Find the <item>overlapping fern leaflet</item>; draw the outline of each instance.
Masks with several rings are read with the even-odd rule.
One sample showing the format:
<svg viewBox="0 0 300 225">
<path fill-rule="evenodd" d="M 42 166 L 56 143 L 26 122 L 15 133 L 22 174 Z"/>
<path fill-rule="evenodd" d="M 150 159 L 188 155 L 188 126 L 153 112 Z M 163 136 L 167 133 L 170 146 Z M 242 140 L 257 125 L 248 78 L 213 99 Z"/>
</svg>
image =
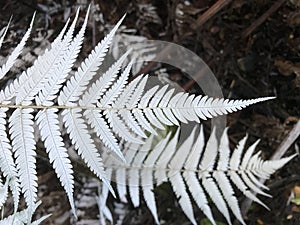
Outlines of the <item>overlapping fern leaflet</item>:
<svg viewBox="0 0 300 225">
<path fill-rule="evenodd" d="M 34 124 L 32 115 L 33 109 L 27 109 L 17 108 L 12 114 L 9 119 L 9 132 L 11 137 L 12 143 L 12 148 L 16 159 L 16 163 L 18 174 L 19 181 L 21 185 L 22 193 L 24 194 L 26 202 L 30 210 L 36 202 L 37 192 L 37 186 L 36 158 L 34 132 L 33 124 Z"/>
<path fill-rule="evenodd" d="M 12 148 L 9 141 L 6 130 L 6 118 L 5 120 L 7 108 L 1 108 L 0 111 L 0 140 L 1 138 L 0 145 L 0 167 L 3 173 L 4 177 L 6 177 L 7 181 L 9 181 L 9 186 L 12 192 L 14 199 L 14 211 L 16 212 L 18 206 L 19 198 L 19 183 L 17 177 L 17 171 L 15 163 L 13 157 L 12 152 Z"/>
<path fill-rule="evenodd" d="M 209 139 L 205 145 L 202 126 L 198 135 L 195 127 L 190 136 L 178 147 L 178 130 L 173 137 L 169 134 L 155 145 L 151 144 L 153 138 L 149 138 L 145 144 L 140 149 L 133 144 L 129 145 L 124 153 L 127 164 L 120 165 L 120 162 L 114 161 L 111 157 L 106 159 L 105 165 L 117 174 L 115 177 L 117 185 L 128 185 L 129 193 L 138 186 L 142 188 L 146 202 L 155 219 L 158 224 L 154 192 L 150 191 L 155 185 L 158 186 L 164 181 L 169 181 L 183 211 L 193 224 L 197 224 L 194 215 L 191 201 L 193 199 L 210 221 L 214 224 L 216 223 L 212 215 L 212 211 L 208 203 L 208 198 L 212 199 L 213 202 L 226 219 L 228 224 L 231 224 L 229 208 L 242 224 L 245 224 L 241 214 L 237 199 L 233 190 L 233 184 L 249 198 L 265 206 L 253 193 L 259 190 L 261 194 L 267 194 L 259 189 L 262 185 L 257 178 L 267 178 L 293 158 L 295 155 L 277 160 L 264 160 L 259 156 L 260 152 L 253 154 L 257 142 L 252 145 L 244 151 L 244 155 L 242 156 L 247 137 L 243 138 L 232 153 L 230 152 L 227 129 L 223 132 L 219 145 L 213 129 Z M 119 196 L 126 196 L 127 191 L 123 188 Z M 139 204 L 135 198 L 131 197 L 137 207 Z M 132 179 L 132 174 L 140 178 Z M 122 177 L 118 176 L 119 171 L 122 171 Z"/>
<path fill-rule="evenodd" d="M 24 224 L 37 225 L 42 223 L 40 222 L 42 222 L 50 216 L 50 215 L 43 216 L 37 220 L 31 222 L 33 214 L 36 209 L 41 203 L 41 201 L 40 201 L 35 204 L 34 204 L 32 208 L 27 208 L 8 217 L 0 221 L 0 225 L 12 225 L 10 224 L 17 225 L 26 225 Z"/>
</svg>

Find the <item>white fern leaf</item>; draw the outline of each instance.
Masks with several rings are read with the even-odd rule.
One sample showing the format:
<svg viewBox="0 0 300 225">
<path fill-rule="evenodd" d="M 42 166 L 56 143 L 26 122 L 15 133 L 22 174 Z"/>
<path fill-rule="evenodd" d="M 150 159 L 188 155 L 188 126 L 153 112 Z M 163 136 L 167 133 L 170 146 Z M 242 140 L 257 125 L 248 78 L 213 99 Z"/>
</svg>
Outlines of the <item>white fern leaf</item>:
<svg viewBox="0 0 300 225">
<path fill-rule="evenodd" d="M 57 109 L 48 109 L 39 112 L 36 117 L 39 126 L 42 142 L 43 140 L 51 163 L 53 163 L 53 167 L 65 190 L 69 199 L 70 204 L 74 215 L 76 215 L 75 210 L 73 195 L 74 181 L 73 176 L 73 172 L 71 163 L 68 157 L 67 150 L 64 146 L 64 144 L 61 136 L 59 130 L 58 120 Z"/>
<path fill-rule="evenodd" d="M 120 97 L 118 98 L 114 104 L 114 108 L 125 108 L 129 101 L 133 99 L 130 97 L 136 93 L 136 87 L 140 80 L 141 80 L 142 76 L 139 76 L 127 85 L 125 89 L 122 93 Z M 119 114 L 121 118 L 128 127 L 136 134 L 141 137 L 145 138 L 147 137 L 143 131 L 142 129 L 134 118 L 130 110 L 119 110 L 118 114 Z"/>
<path fill-rule="evenodd" d="M 25 200 L 29 208 L 32 208 L 36 200 L 37 194 L 37 189 L 36 162 L 35 155 L 36 157 L 35 148 L 35 144 L 33 124 L 33 117 L 32 115 L 33 109 L 23 109 L 17 108 L 12 114 L 9 120 L 9 132 L 11 137 L 12 143 L 12 148 L 15 156 L 19 180 L 21 185 L 21 189 L 25 197 Z"/>
<path fill-rule="evenodd" d="M 252 168 L 254 168 L 259 171 L 260 176 L 265 178 L 267 179 L 277 170 L 282 167 L 297 155 L 298 154 L 294 154 L 294 155 L 281 159 L 269 161 L 262 161 L 262 164 L 257 163 L 259 162 L 259 161 L 252 166 Z M 252 163 L 252 162 L 253 161 L 249 162 Z"/>
<path fill-rule="evenodd" d="M 28 218 L 29 210 L 28 208 L 20 212 L 18 212 L 4 219 L 0 220 L 0 225 L 6 225 L 10 224 L 17 225 L 23 225 L 28 224 Z"/>
<path fill-rule="evenodd" d="M 32 29 L 33 23 L 35 16 L 35 12 L 31 21 L 29 29 L 28 29 L 20 42 L 8 58 L 6 62 L 0 69 L 0 79 L 2 79 L 10 69 L 11 69 L 19 55 L 20 55 L 25 45 L 25 44 L 29 37 Z M 1 42 L 0 45 L 1 46 L 2 41 L 0 41 Z M 5 34 L 7 30 L 8 29 L 6 29 Z"/>
<path fill-rule="evenodd" d="M 91 170 L 96 175 L 108 186 L 110 191 L 114 194 L 113 189 L 107 181 L 106 173 L 105 173 L 102 160 L 100 155 L 95 145 L 93 140 L 88 132 L 88 128 L 83 119 L 81 113 L 81 109 L 70 109 L 68 110 L 64 110 L 62 114 L 63 116 L 64 123 L 70 136 L 72 143 L 75 147 L 79 154 L 87 165 Z"/>
<path fill-rule="evenodd" d="M 129 52 L 127 52 L 114 64 L 110 67 L 106 73 L 102 76 L 93 84 L 83 96 L 79 103 L 82 106 L 90 106 L 98 101 L 98 100 L 104 93 L 111 84 L 116 77 L 120 69 L 122 64 Z M 111 129 L 107 123 L 103 118 L 102 113 L 98 110 L 86 110 L 83 115 L 87 118 L 88 122 L 98 135 L 105 145 L 115 152 L 122 160 L 125 160 L 115 137 Z M 126 72 L 124 76 L 126 79 Z M 104 104 L 108 104 L 105 101 Z M 111 94 L 114 95 L 114 92 Z"/>
<path fill-rule="evenodd" d="M 72 167 L 58 122 L 63 122 L 72 143 L 85 163 L 106 185 L 103 199 L 107 199 L 108 189 L 114 196 L 114 191 L 109 183 L 113 171 L 111 167 L 104 170 L 104 165 L 118 165 L 114 174 L 117 182 L 117 192 L 122 201 L 131 200 L 136 208 L 140 203 L 140 184 L 145 201 L 158 225 L 159 222 L 153 188 L 165 181 L 170 181 L 172 187 L 184 212 L 192 223 L 196 224 L 191 200 L 195 202 L 214 225 L 215 223 L 207 200 L 209 195 L 230 225 L 229 209 L 244 224 L 232 184 L 258 203 L 263 204 L 252 192 L 268 195 L 260 188 L 267 189 L 258 178 L 267 178 L 277 169 L 289 161 L 293 156 L 279 161 L 275 164 L 261 159 L 259 153 L 252 155 L 257 144 L 251 145 L 242 158 L 242 150 L 246 141 L 241 142 L 236 151 L 231 156 L 226 132 L 218 145 L 214 129 L 203 152 L 204 141 L 202 128 L 199 137 L 194 140 L 196 129 L 194 129 L 190 136 L 178 149 L 179 128 L 173 136 L 169 133 L 159 141 L 147 137 L 148 133 L 156 134 L 170 126 L 209 118 L 238 110 L 255 103 L 271 99 L 270 97 L 245 100 L 214 99 L 206 96 L 197 96 L 183 92 L 175 93 L 174 89 L 168 90 L 168 86 L 156 86 L 144 92 L 148 76 L 141 76 L 128 84 L 129 76 L 133 62 L 123 65 L 130 51 L 127 52 L 103 74 L 95 76 L 102 63 L 114 36 L 124 17 L 118 23 L 106 37 L 95 48 L 83 62 L 74 75 L 70 73 L 81 49 L 89 12 L 89 8 L 80 31 L 74 36 L 75 27 L 79 14 L 79 9 L 69 29 L 69 20 L 58 36 L 51 44 L 50 49 L 36 59 L 33 65 L 0 91 L 0 132 L 0 168 L 6 181 L 0 201 L 0 205 L 4 201 L 8 186 L 13 191 L 15 210 L 17 210 L 20 189 L 24 196 L 29 209 L 26 220 L 19 219 L 21 223 L 30 223 L 32 214 L 36 207 L 37 187 L 35 142 L 34 131 L 34 114 L 40 135 L 55 171 L 68 196 L 72 210 L 75 216 L 75 209 L 73 196 L 74 182 Z M 29 36 L 32 26 L 32 21 L 30 27 L 7 61 L 0 69 L 0 79 L 8 72 L 21 52 Z M 98 136 L 107 151 L 100 154 L 98 150 L 98 144 L 94 137 Z M 123 141 L 130 142 L 126 150 L 122 152 Z M 0 38 L 0 47 L 7 31 L 6 27 Z M 7 125 L 6 116 L 8 110 L 12 112 Z M 109 210 L 101 204 L 101 214 Z M 38 224 L 44 219 L 32 223 Z M 139 146 L 145 143 L 144 148 Z M 126 184 L 130 186 L 127 191 Z M 123 66 L 125 70 L 120 72 Z"/>
<path fill-rule="evenodd" d="M 154 187 L 153 183 L 148 181 L 149 180 L 141 180 L 141 183 L 143 195 L 147 205 L 153 216 L 156 223 L 157 224 L 159 224 L 159 220 L 158 219 L 156 203 L 154 193 L 153 191 Z M 142 163 L 147 155 L 151 149 L 152 142 L 153 140 L 153 136 L 150 136 L 140 150 L 141 151 L 138 151 L 134 159 L 133 164 L 137 167 L 142 166 Z M 147 185 L 143 185 L 144 182 Z M 141 173 L 140 176 L 142 176 L 143 177 Z"/>
<path fill-rule="evenodd" d="M 148 121 L 144 116 L 141 110 L 138 109 L 140 108 L 136 108 L 138 105 L 139 101 L 144 101 L 142 100 L 141 99 L 148 77 L 148 76 L 145 76 L 138 85 L 135 92 L 131 97 L 131 98 L 126 105 L 127 108 L 132 108 L 132 112 L 138 123 L 144 129 L 150 132 L 151 133 L 156 135 L 157 133 L 152 127 L 150 123 Z M 144 97 L 145 98 L 145 94 Z"/>
<path fill-rule="evenodd" d="M 200 161 L 200 157 L 201 157 L 204 146 L 204 136 L 203 127 L 201 126 L 199 135 L 185 163 L 184 169 L 187 171 L 183 172 L 183 176 L 186 182 L 190 192 L 193 198 L 198 206 L 203 212 L 207 217 L 213 225 L 216 225 L 210 208 L 205 194 L 204 191 L 197 178 L 196 173 L 192 173 L 189 171 L 191 171 L 195 168 L 196 168 Z"/>
<path fill-rule="evenodd" d="M 228 224 L 231 224 L 230 217 L 229 213 L 228 208 L 225 201 L 222 196 L 219 189 L 218 189 L 217 185 L 211 176 L 203 175 L 202 178 L 202 183 L 204 188 L 208 193 L 210 197 L 218 209 L 224 216 L 225 217 Z"/>
<path fill-rule="evenodd" d="M 169 103 L 170 108 L 171 108 L 174 115 L 177 119 L 184 123 L 186 123 L 188 122 L 186 118 L 188 118 L 186 114 L 186 116 L 184 115 L 186 112 L 187 111 L 183 110 L 183 105 L 187 98 L 188 98 L 188 94 L 187 93 L 179 92 L 181 93 L 177 93 L 174 97 L 173 96 Z M 188 106 L 187 110 L 189 108 Z"/>
<path fill-rule="evenodd" d="M 111 110 L 104 110 L 103 114 L 104 114 L 113 131 L 126 141 L 142 144 L 143 142 L 140 138 L 136 138 L 130 131 L 126 125 L 126 123 L 122 121 L 118 114 L 118 110 L 112 110 L 119 107 L 119 105 L 115 104 L 115 100 L 118 95 L 120 95 L 121 92 L 127 82 L 127 81 L 131 67 L 133 62 L 131 62 L 126 68 L 116 83 L 111 87 L 110 91 L 105 94 L 101 100 L 97 104 L 98 107 L 102 107 L 106 108 L 111 106 L 113 109 Z"/>
<path fill-rule="evenodd" d="M 126 197 L 127 193 L 126 186 L 126 168 L 122 167 L 116 171 L 116 180 L 118 181 L 117 184 L 117 189 L 119 197 L 122 202 L 126 203 L 128 202 Z"/>
<path fill-rule="evenodd" d="M 230 167 L 230 171 L 228 173 L 230 177 L 231 180 L 240 191 L 247 197 L 255 202 L 256 202 L 263 206 L 267 209 L 270 209 L 252 193 L 238 174 L 239 166 L 241 162 L 241 158 L 243 150 L 244 147 L 248 138 L 248 135 L 247 135 L 242 139 L 240 140 L 233 153 L 232 154 L 229 167 Z"/>
<path fill-rule="evenodd" d="M 124 89 L 128 79 L 130 70 L 133 63 L 133 61 L 131 61 L 126 68 L 122 73 L 120 76 L 107 92 L 106 92 L 104 96 L 101 97 L 97 104 L 98 107 L 103 107 L 105 108 L 111 106 Z M 126 56 L 131 52 L 127 52 L 126 54 L 125 52 L 125 56 Z M 118 68 L 117 72 L 119 70 Z"/>
<path fill-rule="evenodd" d="M 217 157 L 218 147 L 218 143 L 217 139 L 215 135 L 215 129 L 214 127 L 212 131 L 206 146 L 205 151 L 203 155 L 202 159 L 199 166 L 199 169 L 204 171 L 206 173 L 212 171 L 214 167 L 216 158 Z"/>
<path fill-rule="evenodd" d="M 151 107 L 157 107 L 160 101 L 165 94 L 166 91 L 168 87 L 168 85 L 166 85 L 160 89 L 152 99 L 149 105 Z M 173 123 L 169 121 L 169 120 L 164 114 L 162 110 L 163 109 L 157 108 L 153 109 L 154 113 L 156 114 L 158 118 L 162 123 L 171 126 L 169 125 L 173 125 Z"/>
<path fill-rule="evenodd" d="M 160 185 L 163 181 L 169 180 L 176 196 L 179 198 L 179 204 L 191 222 L 196 225 L 196 220 L 194 216 L 191 201 L 191 197 L 214 225 L 215 223 L 207 198 L 209 196 L 218 209 L 224 216 L 228 224 L 231 224 L 229 208 L 238 220 L 243 224 L 245 223 L 240 211 L 237 199 L 232 184 L 235 184 L 245 195 L 266 207 L 252 192 L 252 191 L 267 195 L 260 190 L 261 186 L 258 182 L 258 178 L 269 176 L 295 156 L 295 155 L 276 161 L 265 161 L 260 158 L 258 153 L 253 155 L 254 149 L 257 144 L 256 142 L 247 150 L 242 159 L 242 153 L 247 138 L 242 138 L 232 155 L 230 153 L 227 128 L 223 134 L 219 145 L 215 135 L 215 130 L 214 128 L 203 152 L 204 142 L 202 127 L 199 135 L 194 142 L 195 129 L 179 148 L 177 148 L 179 129 L 177 130 L 175 135 L 170 140 L 170 133 L 153 147 L 151 147 L 151 143 L 148 139 L 145 144 L 147 148 L 143 147 L 135 155 L 135 147 L 126 151 L 126 155 L 130 155 L 126 167 L 107 164 L 108 167 L 112 166 L 116 168 L 116 173 L 121 172 L 122 174 L 120 182 L 118 175 L 115 182 L 125 184 L 126 175 L 125 172 L 127 167 L 131 176 L 140 176 L 144 198 L 155 219 L 156 223 L 158 223 L 156 208 L 154 197 L 152 190 L 157 180 L 156 186 Z M 130 178 L 127 184 L 136 186 L 139 180 L 135 177 L 134 179 Z M 130 195 L 131 200 L 137 202 L 137 197 Z M 123 184 L 124 195 L 126 195 L 126 190 Z M 140 173 L 132 172 L 140 169 Z M 134 186 L 135 195 L 138 193 Z"/>
<path fill-rule="evenodd" d="M 164 109 L 163 111 L 170 121 L 172 121 L 173 124 L 179 126 L 179 123 L 175 116 L 173 114 L 170 108 L 167 107 L 168 104 L 171 98 L 173 93 L 174 93 L 174 89 L 170 89 L 163 97 L 160 102 L 159 105 L 159 107 Z"/>
<path fill-rule="evenodd" d="M 113 224 L 113 218 L 112 214 L 110 210 L 106 205 L 107 197 L 108 196 L 102 193 L 104 192 L 103 190 L 100 196 L 96 196 L 96 200 L 98 205 L 99 210 L 100 224 L 102 225 L 106 225 L 106 223 L 105 218 L 110 221 L 111 224 Z M 105 186 L 103 186 L 102 190 L 107 187 Z M 109 193 L 107 192 L 106 192 L 107 194 Z"/>
<path fill-rule="evenodd" d="M 268 188 L 260 183 L 253 175 L 253 174 L 248 172 L 248 163 L 251 159 L 251 155 L 252 155 L 255 149 L 259 142 L 259 140 L 258 140 L 248 148 L 243 158 L 240 166 L 238 167 L 240 168 L 242 177 L 244 181 L 249 188 L 255 192 L 268 197 L 272 197 L 271 196 L 260 189 L 261 188 L 268 189 Z"/>
<path fill-rule="evenodd" d="M 227 129 L 225 129 L 221 138 L 219 148 L 219 154 L 220 160 L 219 158 L 217 169 L 213 174 L 213 176 L 217 182 L 221 191 L 229 206 L 236 217 L 242 224 L 245 224 L 240 211 L 237 199 L 234 195 L 234 192 L 231 186 L 229 179 L 225 173 L 228 169 L 228 165 L 230 153 L 228 136 L 227 133 Z"/>
<path fill-rule="evenodd" d="M 88 122 L 95 131 L 99 137 L 103 142 L 105 146 L 112 150 L 117 154 L 119 158 L 125 162 L 125 159 L 120 149 L 120 147 L 115 136 L 114 135 L 109 126 L 102 116 L 100 112 L 88 110 L 83 114 L 87 117 L 88 121 Z"/>
<path fill-rule="evenodd" d="M 219 210 L 224 216 L 229 224 L 231 224 L 230 219 L 229 212 L 225 202 L 214 180 L 211 176 L 210 172 L 212 172 L 214 168 L 215 162 L 217 155 L 218 149 L 218 145 L 217 140 L 215 134 L 215 128 L 214 128 L 207 143 L 202 159 L 199 166 L 200 171 L 204 171 L 201 173 L 199 173 L 199 179 L 202 179 L 202 184 L 204 188 L 208 193 L 212 200 L 215 204 Z"/>
<path fill-rule="evenodd" d="M 36 94 L 44 87 L 45 83 L 50 75 L 53 71 L 54 67 L 52 66 L 58 63 L 59 55 L 62 54 L 63 49 L 62 46 L 62 41 L 61 39 L 67 27 L 67 23 L 61 32 L 59 36 L 55 39 L 51 45 L 51 50 L 46 50 L 44 54 L 39 56 L 32 67 L 28 68 L 26 72 L 25 70 L 13 83 L 13 87 L 11 84 L 9 91 L 5 91 L 4 93 L 10 94 L 5 96 L 5 99 L 8 100 L 16 96 L 16 104 L 30 105 Z"/>
<path fill-rule="evenodd" d="M 102 62 L 115 33 L 125 17 L 125 14 L 107 36 L 100 42 L 83 62 L 81 66 L 77 71 L 73 77 L 68 81 L 59 95 L 58 100 L 59 105 L 72 105 L 72 103 L 78 101 L 83 92 L 86 90 L 86 86 L 88 85 L 90 80 L 92 79 Z"/>
<path fill-rule="evenodd" d="M 119 58 L 117 62 L 116 62 L 101 76 L 93 83 L 92 83 L 90 88 L 84 92 L 79 102 L 80 107 L 81 106 L 93 106 L 93 104 L 97 103 L 98 99 L 100 99 L 112 84 L 116 78 L 120 70 L 122 65 L 129 53 L 130 52 L 127 52 Z"/>
<path fill-rule="evenodd" d="M 151 124 L 160 129 L 164 129 L 164 127 L 161 123 L 152 112 L 152 110 L 148 107 L 147 107 L 150 100 L 154 95 L 159 88 L 158 84 L 157 86 L 155 86 L 146 92 L 143 97 L 142 97 L 138 106 L 138 108 L 139 108 L 143 109 L 143 113 L 144 113 L 146 118 L 150 121 L 151 121 Z"/>
<path fill-rule="evenodd" d="M 0 108 L 0 167 L 6 179 L 10 180 L 9 185 L 13 195 L 14 199 L 14 209 L 16 213 L 19 201 L 19 182 L 18 182 L 16 166 L 12 155 L 12 147 L 9 140 L 7 136 L 6 127 L 6 114 L 7 108 Z"/>
<path fill-rule="evenodd" d="M 73 40 L 72 40 L 76 22 L 77 22 L 79 11 L 78 9 L 75 16 L 70 28 L 62 41 L 62 51 L 57 60 L 58 62 L 53 67 L 53 73 L 50 74 L 43 89 L 41 89 L 35 99 L 38 105 L 44 105 L 49 106 L 54 104 L 53 99 L 57 98 L 56 94 L 57 94 L 62 85 L 65 81 L 80 51 L 82 44 L 85 30 L 87 23 L 89 8 L 88 10 L 83 24 L 79 32 Z"/>
<path fill-rule="evenodd" d="M 29 207 L 19 212 L 17 212 L 0 221 L 0 225 L 12 225 L 10 224 L 17 225 L 29 225 L 33 224 L 31 222 L 33 213 L 36 209 L 41 203 L 41 201 L 35 203 L 31 208 Z M 41 217 L 45 219 L 48 218 L 46 217 L 48 216 Z M 40 218 L 38 221 L 42 222 L 42 220 Z"/>
<path fill-rule="evenodd" d="M 99 184 L 98 192 L 99 196 L 97 197 L 96 195 L 96 198 L 99 210 L 100 222 L 101 225 L 106 225 L 105 218 L 111 222 L 113 225 L 113 217 L 110 210 L 107 206 L 106 204 L 109 192 L 108 186 Z M 110 181 L 111 179 L 112 171 L 109 167 L 107 170 L 107 177 Z"/>
<path fill-rule="evenodd" d="M 40 218 L 36 220 L 29 224 L 32 225 L 39 225 L 45 220 L 51 216 L 51 214 L 47 214 L 49 215 L 45 215 Z"/>
<path fill-rule="evenodd" d="M 178 149 L 173 157 L 171 163 L 170 161 L 169 167 L 170 171 L 168 172 L 168 176 L 173 189 L 176 196 L 179 200 L 179 203 L 184 212 L 189 219 L 193 224 L 197 224 L 195 219 L 191 202 L 184 183 L 184 180 L 180 172 L 182 169 L 188 155 L 183 153 L 192 149 L 193 141 L 195 133 L 195 128 L 194 128 L 190 135 Z"/>
<path fill-rule="evenodd" d="M 164 149 L 166 149 L 166 145 L 168 144 L 168 140 L 171 134 L 172 133 L 169 133 L 166 138 L 161 140 L 153 147 L 152 151 L 150 151 L 145 160 L 143 164 L 143 168 L 144 167 L 146 171 L 150 171 L 152 175 L 152 173 L 151 169 L 155 166 L 156 162 L 162 155 Z"/>
<path fill-rule="evenodd" d="M 2 170 L 4 176 L 9 176 L 13 177 L 16 176 L 16 170 L 14 161 L 11 150 L 12 148 L 10 144 L 10 142 L 7 136 L 6 129 L 6 113 L 8 109 L 6 108 L 0 108 L 0 156 L 0 167 Z"/>
<path fill-rule="evenodd" d="M 158 169 L 154 172 L 157 183 L 159 185 L 164 182 L 168 180 L 167 172 L 163 169 L 168 167 L 168 164 L 175 152 L 177 147 L 177 138 L 178 140 L 180 130 L 178 128 L 175 134 L 174 137 L 169 143 L 165 142 L 163 148 L 165 148 L 165 149 L 162 153 L 159 159 L 155 162 Z M 167 137 L 166 140 L 168 140 Z M 164 146 L 167 145 L 166 147 Z"/>
<path fill-rule="evenodd" d="M 126 182 L 131 185 L 129 185 L 129 194 L 132 201 L 134 207 L 138 207 L 140 202 L 139 193 L 139 181 L 138 170 L 126 170 L 126 172 L 128 180 Z M 137 153 L 140 146 L 141 145 L 139 145 L 135 143 L 126 143 L 124 148 L 127 150 L 124 152 L 124 156 L 126 160 L 126 164 L 123 165 L 126 167 L 131 163 L 134 158 L 135 154 Z"/>
</svg>

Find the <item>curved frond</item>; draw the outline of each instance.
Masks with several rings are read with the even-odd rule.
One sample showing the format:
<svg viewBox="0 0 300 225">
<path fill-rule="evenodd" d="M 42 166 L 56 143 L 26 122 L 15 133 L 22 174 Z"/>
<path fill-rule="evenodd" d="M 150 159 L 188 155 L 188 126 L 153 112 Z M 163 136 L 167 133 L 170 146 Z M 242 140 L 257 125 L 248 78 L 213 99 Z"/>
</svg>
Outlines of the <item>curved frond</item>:
<svg viewBox="0 0 300 225">
<path fill-rule="evenodd" d="M 280 168 L 294 157 L 295 155 L 278 160 L 264 160 L 260 158 L 259 153 L 253 154 L 257 142 L 253 145 L 243 154 L 243 150 L 246 142 L 246 137 L 240 141 L 232 154 L 230 150 L 227 129 L 223 133 L 219 144 L 215 135 L 215 130 L 214 128 L 206 145 L 204 141 L 203 128 L 197 136 L 195 128 L 186 140 L 177 148 L 179 128 L 171 139 L 170 133 L 156 144 L 153 144 L 153 137 L 147 140 L 141 149 L 131 146 L 127 148 L 125 156 L 129 154 L 128 151 L 132 151 L 126 165 L 110 160 L 105 160 L 105 165 L 109 168 L 115 168 L 117 174 L 116 179 L 117 185 L 122 184 L 122 196 L 125 197 L 127 192 L 125 184 L 129 185 L 129 190 L 135 191 L 134 195 L 130 194 L 130 199 L 137 205 L 137 197 L 136 184 L 141 185 L 144 198 L 155 219 L 157 224 L 158 220 L 154 196 L 152 190 L 155 186 L 159 186 L 163 181 L 169 181 L 183 211 L 192 223 L 196 225 L 196 220 L 194 216 L 192 201 L 195 201 L 198 206 L 213 224 L 216 224 L 213 217 L 211 208 L 208 201 L 209 197 L 226 219 L 228 224 L 231 224 L 230 213 L 229 209 L 241 223 L 245 224 L 244 220 L 241 214 L 233 184 L 246 196 L 266 207 L 254 194 L 258 190 L 260 194 L 267 195 L 260 190 L 261 186 L 259 182 L 259 178 L 269 177 L 275 170 Z M 122 172 L 122 176 L 117 175 Z"/>
</svg>

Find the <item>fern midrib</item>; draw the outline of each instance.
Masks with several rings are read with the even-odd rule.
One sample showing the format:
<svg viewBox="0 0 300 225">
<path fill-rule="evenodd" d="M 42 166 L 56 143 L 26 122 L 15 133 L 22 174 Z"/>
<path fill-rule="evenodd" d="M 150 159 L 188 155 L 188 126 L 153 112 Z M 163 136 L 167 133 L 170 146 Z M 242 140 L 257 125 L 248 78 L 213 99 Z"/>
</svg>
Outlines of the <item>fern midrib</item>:
<svg viewBox="0 0 300 225">
<path fill-rule="evenodd" d="M 3 107 L 14 109 L 18 108 L 23 109 L 38 109 L 42 110 L 47 109 L 54 109 L 52 108 L 59 109 L 73 109 L 92 110 L 98 110 L 102 111 L 107 110 L 113 110 L 117 111 L 128 110 L 143 110 L 148 109 L 152 110 L 159 109 L 165 110 L 163 109 L 177 109 L 181 110 L 198 109 L 217 109 L 224 108 L 224 109 L 232 107 L 245 107 L 245 104 L 236 104 L 228 106 L 215 106 L 187 107 L 131 107 L 117 108 L 107 107 L 87 106 L 81 106 L 77 105 L 73 106 L 61 105 L 54 105 L 50 106 L 40 105 L 33 105 L 5 104 L 0 104 L 0 108 Z"/>
<path fill-rule="evenodd" d="M 124 168 L 130 170 L 145 170 L 160 171 L 164 171 L 169 172 L 171 171 L 183 173 L 183 172 L 198 173 L 213 173 L 217 172 L 224 173 L 239 173 L 237 174 L 246 173 L 252 173 L 256 170 L 255 169 L 249 170 L 251 169 L 239 169 L 235 170 L 231 169 L 230 168 L 225 170 L 211 169 L 185 169 L 181 168 L 179 169 L 173 168 L 169 168 L 151 167 L 146 166 L 142 167 L 129 166 L 119 165 L 110 165 L 106 168 L 117 169 Z"/>
</svg>

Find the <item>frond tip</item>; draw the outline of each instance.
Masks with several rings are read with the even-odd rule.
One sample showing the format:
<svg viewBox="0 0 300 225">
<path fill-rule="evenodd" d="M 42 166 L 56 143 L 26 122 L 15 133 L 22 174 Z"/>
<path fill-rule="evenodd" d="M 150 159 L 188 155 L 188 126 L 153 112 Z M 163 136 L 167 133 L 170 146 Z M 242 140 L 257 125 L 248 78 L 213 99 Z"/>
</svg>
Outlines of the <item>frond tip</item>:
<svg viewBox="0 0 300 225">
<path fill-rule="evenodd" d="M 258 141 L 243 151 L 247 138 L 247 136 L 240 141 L 234 151 L 231 153 L 228 140 L 227 129 L 224 131 L 219 144 L 213 130 L 208 141 L 205 146 L 203 130 L 201 126 L 200 133 L 196 136 L 196 127 L 191 133 L 189 137 L 178 147 L 178 136 L 179 128 L 173 137 L 169 134 L 155 145 L 153 147 L 151 143 L 152 138 L 147 140 L 144 146 L 134 154 L 134 149 L 139 149 L 130 145 L 124 154 L 128 164 L 121 166 L 119 162 L 117 167 L 115 161 L 108 157 L 104 164 L 108 167 L 116 168 L 116 174 L 122 171 L 122 180 L 119 180 L 120 176 L 116 176 L 117 185 L 122 184 L 123 188 L 126 176 L 126 173 L 128 178 L 126 182 L 130 191 L 139 184 L 142 188 L 143 192 L 148 194 L 144 197 L 157 223 L 158 223 L 154 193 L 149 191 L 149 187 L 153 188 L 155 183 L 157 187 L 163 181 L 170 181 L 173 190 L 179 200 L 179 204 L 186 215 L 193 224 L 197 224 L 192 209 L 192 199 L 198 206 L 212 223 L 216 224 L 212 214 L 212 210 L 209 204 L 209 197 L 226 219 L 228 224 L 231 224 L 230 211 L 234 214 L 237 219 L 243 224 L 245 224 L 233 186 L 234 185 L 247 197 L 260 204 L 266 207 L 255 195 L 255 191 L 256 193 L 270 196 L 261 189 L 262 185 L 258 178 L 269 178 L 276 170 L 281 168 L 288 162 L 295 157 L 295 155 L 277 160 L 263 160 L 260 156 L 260 152 L 253 154 Z M 136 198 L 131 197 L 136 206 L 140 205 Z M 134 183 L 132 181 L 132 173 L 137 176 Z M 122 196 L 126 196 L 126 189 L 123 189 Z"/>
</svg>

